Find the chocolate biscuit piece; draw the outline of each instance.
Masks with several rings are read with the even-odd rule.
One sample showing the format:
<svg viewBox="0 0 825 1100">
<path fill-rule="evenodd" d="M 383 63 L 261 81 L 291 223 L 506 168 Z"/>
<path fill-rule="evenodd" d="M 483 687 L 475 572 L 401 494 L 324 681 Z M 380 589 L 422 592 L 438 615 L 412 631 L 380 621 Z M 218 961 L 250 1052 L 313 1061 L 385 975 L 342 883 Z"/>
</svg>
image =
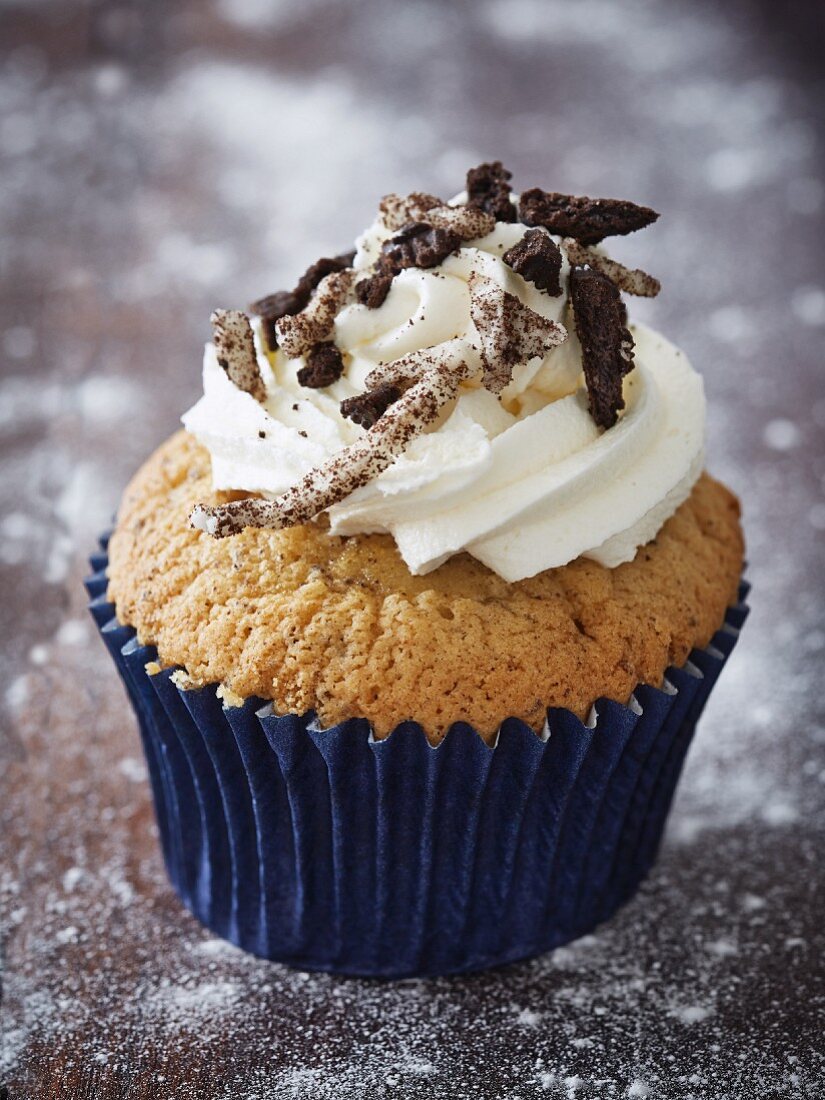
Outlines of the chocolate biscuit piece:
<svg viewBox="0 0 825 1100">
<path fill-rule="evenodd" d="M 261 317 L 263 329 L 269 350 L 274 351 L 278 345 L 277 333 L 275 327 L 276 322 L 283 317 L 297 314 L 306 307 L 314 291 L 325 276 L 351 267 L 356 252 L 352 251 L 333 257 L 322 257 L 314 263 L 304 272 L 293 290 L 289 291 L 279 291 L 261 298 L 249 306 L 249 310 Z"/>
<path fill-rule="evenodd" d="M 344 369 L 343 359 L 340 351 L 333 342 L 322 342 L 314 346 L 306 356 L 306 365 L 298 371 L 297 377 L 300 384 L 309 388 L 323 388 L 333 384 L 342 376 Z"/>
<path fill-rule="evenodd" d="M 557 244 L 539 227 L 527 231 L 521 241 L 503 254 L 502 260 L 524 279 L 554 297 L 561 295 L 560 275 L 562 260 L 562 254 Z"/>
<path fill-rule="evenodd" d="M 513 222 L 517 220 L 516 209 L 510 198 L 511 188 L 508 182 L 512 174 L 504 168 L 500 160 L 490 163 L 485 163 L 468 171 L 466 179 L 467 205 L 480 209 L 494 216 L 496 221 Z"/>
<path fill-rule="evenodd" d="M 461 245 L 461 240 L 456 234 L 448 230 L 432 226 L 424 222 L 416 222 L 408 225 L 382 245 L 382 254 L 378 264 L 380 273 L 395 274 L 404 269 L 415 267 L 427 269 L 436 266 Z"/>
<path fill-rule="evenodd" d="M 637 296 L 648 297 L 656 297 L 662 288 L 659 280 L 641 269 L 631 269 L 604 255 L 591 247 L 585 246 L 571 238 L 565 238 L 562 243 L 571 266 L 588 266 L 610 278 L 621 291 Z"/>
<path fill-rule="evenodd" d="M 576 267 L 571 270 L 571 296 L 576 330 L 582 349 L 582 362 L 588 393 L 590 413 L 598 426 L 607 429 L 616 424 L 618 411 L 623 408 L 622 382 L 624 375 L 633 369 L 633 340 L 626 327 L 626 312 L 617 287 L 608 277 L 592 269 Z"/>
<path fill-rule="evenodd" d="M 390 290 L 393 279 L 393 274 L 379 272 L 369 277 L 361 280 L 355 284 L 355 291 L 356 297 L 360 303 L 371 309 L 379 308 L 384 302 Z"/>
<path fill-rule="evenodd" d="M 276 322 L 276 333 L 280 347 L 288 358 L 295 358 L 309 353 L 316 344 L 328 341 L 333 330 L 336 314 L 351 300 L 356 273 L 351 267 L 326 275 L 321 281 L 309 302 L 299 313 L 282 317 Z"/>
<path fill-rule="evenodd" d="M 343 416 L 348 418 L 364 428 L 369 429 L 382 417 L 389 407 L 397 401 L 402 395 L 402 390 L 394 384 L 384 382 L 361 394 L 348 398 L 341 402 L 340 409 Z"/>
<path fill-rule="evenodd" d="M 623 200 L 609 199 L 593 199 L 583 196 L 572 196 L 534 188 L 522 193 L 519 202 L 519 219 L 527 225 L 544 227 L 557 235 L 571 237 L 586 245 L 598 243 L 607 236 L 624 235 L 644 227 L 656 221 L 659 215 L 652 209 Z"/>
</svg>

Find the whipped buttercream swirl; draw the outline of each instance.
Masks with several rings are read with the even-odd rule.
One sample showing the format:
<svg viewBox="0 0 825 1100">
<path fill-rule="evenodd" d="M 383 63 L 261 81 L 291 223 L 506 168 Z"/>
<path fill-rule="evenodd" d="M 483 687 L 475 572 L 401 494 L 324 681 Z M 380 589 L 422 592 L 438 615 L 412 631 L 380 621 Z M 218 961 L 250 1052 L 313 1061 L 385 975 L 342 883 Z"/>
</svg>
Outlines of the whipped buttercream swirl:
<svg viewBox="0 0 825 1100">
<path fill-rule="evenodd" d="M 351 299 L 336 311 L 329 336 L 341 352 L 345 366 L 340 378 L 324 389 L 309 389 L 297 380 L 306 358 L 267 350 L 259 319 L 253 318 L 257 362 L 265 393 L 261 401 L 232 383 L 212 343 L 206 346 L 203 370 L 204 395 L 183 418 L 184 425 L 210 451 L 214 488 L 247 491 L 272 500 L 294 489 L 308 474 L 364 438 L 364 429 L 341 414 L 340 403 L 391 376 L 398 360 L 462 364 L 462 376 L 439 416 L 376 477 L 327 509 L 332 535 L 389 532 L 411 572 L 424 575 L 458 552 L 468 552 L 508 581 L 517 581 L 584 555 L 610 567 L 631 560 L 688 496 L 703 466 L 705 408 L 702 381 L 679 350 L 644 325 L 629 326 L 635 343 L 635 369 L 623 380 L 624 409 L 614 427 L 601 432 L 588 410 L 580 347 L 569 310 L 570 259 L 581 264 L 581 246 L 553 236 L 562 249 L 561 294 L 553 297 L 520 277 L 501 258 L 525 236 L 523 224 L 498 221 L 487 235 L 466 242 L 434 268 L 408 268 L 395 275 L 385 302 L 373 310 Z M 498 395 L 482 384 L 485 361 L 484 335 L 475 324 L 473 304 L 479 288 L 501 289 L 544 320 L 567 329 L 566 341 L 518 362 Z M 393 230 L 381 216 L 359 240 L 353 265 L 357 273 L 369 274 Z M 597 266 L 600 250 L 589 249 Z"/>
</svg>

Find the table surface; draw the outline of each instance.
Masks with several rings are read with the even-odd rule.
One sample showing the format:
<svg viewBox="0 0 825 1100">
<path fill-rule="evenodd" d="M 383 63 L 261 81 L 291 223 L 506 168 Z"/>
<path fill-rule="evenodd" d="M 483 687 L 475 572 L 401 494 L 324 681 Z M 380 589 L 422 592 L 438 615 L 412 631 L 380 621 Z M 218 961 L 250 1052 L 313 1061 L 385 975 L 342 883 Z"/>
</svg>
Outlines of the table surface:
<svg viewBox="0 0 825 1100">
<path fill-rule="evenodd" d="M 3 733 L 0 743 L 0 910 L 3 956 L 0 1095 L 16 1098 L 547 1097 L 818 1097 L 823 1079 L 823 880 L 825 729 L 822 697 L 825 495 L 823 86 L 821 5 L 749 3 L 480 0 L 474 3 L 295 0 L 0 4 L 1 273 L 0 529 Z M 467 166 L 499 156 L 514 170 L 516 184 L 625 196 L 662 210 L 660 223 L 616 251 L 663 278 L 661 299 L 632 306 L 683 346 L 704 374 L 710 403 L 708 465 L 743 497 L 754 611 L 712 701 L 691 752 L 659 863 L 637 898 L 596 934 L 532 962 L 466 978 L 384 984 L 299 973 L 253 959 L 209 936 L 182 910 L 164 877 L 137 735 L 113 668 L 86 615 L 80 578 L 96 532 L 106 525 L 128 476 L 195 398 L 210 308 L 238 305 L 289 282 L 317 255 L 346 247 L 388 190 L 458 191 Z"/>
</svg>

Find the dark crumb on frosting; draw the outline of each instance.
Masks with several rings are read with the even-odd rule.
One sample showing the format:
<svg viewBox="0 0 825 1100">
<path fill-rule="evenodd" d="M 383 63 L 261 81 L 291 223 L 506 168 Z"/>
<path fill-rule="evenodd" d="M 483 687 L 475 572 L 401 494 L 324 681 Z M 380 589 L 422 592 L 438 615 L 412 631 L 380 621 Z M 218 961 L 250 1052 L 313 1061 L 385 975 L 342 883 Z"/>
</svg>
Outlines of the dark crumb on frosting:
<svg viewBox="0 0 825 1100">
<path fill-rule="evenodd" d="M 371 309 L 379 308 L 385 301 L 391 287 L 393 277 L 391 273 L 380 272 L 356 283 L 355 288 L 356 297 L 361 304 Z"/>
<path fill-rule="evenodd" d="M 325 276 L 333 272 L 341 271 L 351 267 L 355 254 L 354 250 L 334 257 L 323 257 L 311 265 L 303 274 L 293 290 L 275 292 L 256 301 L 249 306 L 250 311 L 261 317 L 264 333 L 269 350 L 273 351 L 279 346 L 275 325 L 280 318 L 297 314 L 306 307 L 314 291 Z"/>
<path fill-rule="evenodd" d="M 402 392 L 400 388 L 392 383 L 386 382 L 377 385 L 364 393 L 348 398 L 341 402 L 340 409 L 342 415 L 364 428 L 369 429 L 383 416 L 387 409 L 401 397 Z"/>
<path fill-rule="evenodd" d="M 503 262 L 509 266 L 524 279 L 554 297 L 561 295 L 560 275 L 562 260 L 561 250 L 551 238 L 538 227 L 527 231 L 521 241 L 502 255 Z"/>
<path fill-rule="evenodd" d="M 591 269 L 576 267 L 571 270 L 571 296 L 576 330 L 582 349 L 582 362 L 588 393 L 590 412 L 597 425 L 603 428 L 610 428 L 616 423 L 618 411 L 623 408 L 622 379 L 633 367 L 633 340 L 626 327 L 626 312 L 617 287 L 608 277 Z"/>
<path fill-rule="evenodd" d="M 460 248 L 461 240 L 457 234 L 447 229 L 432 226 L 423 222 L 416 222 L 405 227 L 397 234 L 382 244 L 382 255 L 379 261 L 379 271 L 384 274 L 395 274 L 407 268 L 415 267 L 424 269 L 438 266 L 449 254 Z"/>
<path fill-rule="evenodd" d="M 511 188 L 508 182 L 512 174 L 504 168 L 500 160 L 490 163 L 485 163 L 469 170 L 466 177 L 467 205 L 482 210 L 494 216 L 497 221 L 513 222 L 517 220 L 516 209 L 510 198 Z"/>
<path fill-rule="evenodd" d="M 340 379 L 344 370 L 343 358 L 340 351 L 333 342 L 324 342 L 315 345 L 306 356 L 306 365 L 299 370 L 297 375 L 299 383 L 304 386 L 315 389 L 327 387 Z"/>
<path fill-rule="evenodd" d="M 642 228 L 656 221 L 659 215 L 652 209 L 623 200 L 609 199 L 593 199 L 583 196 L 572 196 L 534 188 L 522 193 L 519 203 L 519 219 L 526 224 L 533 226 L 543 226 L 555 234 L 573 238 L 584 244 L 596 244 L 607 236 L 624 235 Z"/>
</svg>

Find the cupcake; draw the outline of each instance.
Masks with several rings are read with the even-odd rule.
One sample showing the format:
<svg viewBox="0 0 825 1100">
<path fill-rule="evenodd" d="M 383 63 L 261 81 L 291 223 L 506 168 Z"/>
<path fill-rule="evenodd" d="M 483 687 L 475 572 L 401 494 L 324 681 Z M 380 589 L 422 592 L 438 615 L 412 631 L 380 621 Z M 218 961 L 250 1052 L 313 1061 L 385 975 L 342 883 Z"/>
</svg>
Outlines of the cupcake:
<svg viewBox="0 0 825 1100">
<path fill-rule="evenodd" d="M 695 723 L 745 618 L 738 500 L 704 471 L 705 403 L 701 378 L 666 338 L 627 317 L 623 295 L 655 296 L 658 280 L 609 258 L 603 241 L 649 226 L 659 215 L 631 202 L 510 189 L 510 173 L 497 162 L 470 170 L 464 192 L 448 202 L 424 193 L 386 196 L 353 253 L 317 261 L 292 289 L 265 296 L 247 311 L 216 310 L 203 364 L 203 395 L 125 491 L 114 531 L 93 560 L 92 609 L 139 718 L 168 872 L 183 901 L 207 927 L 252 952 L 300 967 L 390 977 L 458 972 L 531 956 L 582 934 L 610 916 L 633 892 L 652 863 Z"/>
</svg>

